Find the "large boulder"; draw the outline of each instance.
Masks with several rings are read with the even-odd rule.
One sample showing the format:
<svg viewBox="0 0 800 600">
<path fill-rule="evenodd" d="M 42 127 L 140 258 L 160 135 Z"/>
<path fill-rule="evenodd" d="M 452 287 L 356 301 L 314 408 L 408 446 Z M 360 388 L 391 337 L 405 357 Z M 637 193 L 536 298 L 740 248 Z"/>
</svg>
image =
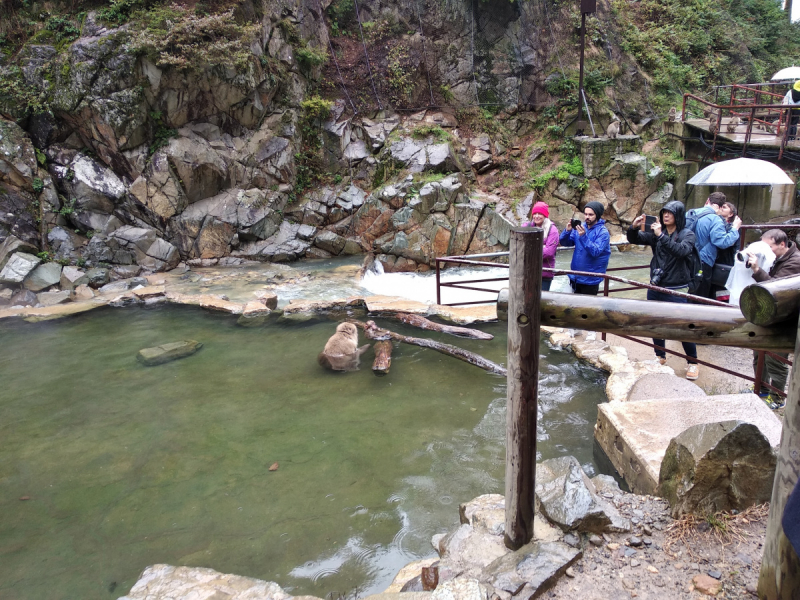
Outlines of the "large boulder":
<svg viewBox="0 0 800 600">
<path fill-rule="evenodd" d="M 0 283 L 19 284 L 34 270 L 41 261 L 38 257 L 32 255 L 24 252 L 16 252 L 8 259 L 0 272 Z"/>
<path fill-rule="evenodd" d="M 559 541 L 547 542 L 534 541 L 513 552 L 499 558 L 484 569 L 481 580 L 489 584 L 496 590 L 506 594 L 500 597 L 535 598 L 552 586 L 566 571 L 569 567 L 582 557 L 582 551 Z"/>
<path fill-rule="evenodd" d="M 29 290 L 34 292 L 38 292 L 60 283 L 62 268 L 60 264 L 53 262 L 38 265 L 25 279 L 23 283 L 24 287 Z"/>
<path fill-rule="evenodd" d="M 741 510 L 752 505 L 770 501 L 776 463 L 776 452 L 766 437 L 756 425 L 736 420 L 714 423 L 697 425 L 690 427 L 671 440 L 661 465 L 659 477 L 659 493 L 669 501 L 674 518 L 686 514 L 706 515 L 725 510 Z"/>
<path fill-rule="evenodd" d="M 173 173 L 167 156 L 165 152 L 160 151 L 155 153 L 142 174 L 133 183 L 130 188 L 130 194 L 155 214 L 164 219 L 170 218 L 182 212 L 188 204 L 188 200 L 184 191 L 177 178 Z"/>
<path fill-rule="evenodd" d="M 575 530 L 584 532 L 623 531 L 630 530 L 630 523 L 620 515 L 614 507 L 599 497 L 592 482 L 586 475 L 578 461 L 573 456 L 564 456 L 543 461 L 537 465 L 536 482 L 536 497 L 540 504 L 542 514 L 565 531 Z"/>
<path fill-rule="evenodd" d="M 33 144 L 22 128 L 12 121 L 0 118 L 0 181 L 21 188 L 32 190 L 33 177 L 37 174 L 37 164 Z"/>
</svg>

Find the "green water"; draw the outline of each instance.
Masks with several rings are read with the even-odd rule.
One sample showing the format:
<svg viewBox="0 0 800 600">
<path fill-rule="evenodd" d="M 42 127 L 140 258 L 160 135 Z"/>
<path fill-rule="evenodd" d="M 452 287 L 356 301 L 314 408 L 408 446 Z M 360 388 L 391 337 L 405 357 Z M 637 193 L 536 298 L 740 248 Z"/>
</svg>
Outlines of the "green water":
<svg viewBox="0 0 800 600">
<path fill-rule="evenodd" d="M 502 491 L 504 460 L 505 379 L 435 352 L 407 346 L 395 347 L 391 374 L 380 379 L 370 372 L 371 351 L 358 373 L 325 373 L 315 361 L 335 323 L 240 328 L 231 317 L 190 308 L 108 309 L 51 323 L 0 322 L 0 599 L 111 599 L 126 594 L 145 566 L 157 563 L 198 566 L 275 581 L 294 594 L 367 593 L 383 590 L 399 568 L 411 560 L 432 554 L 429 537 L 458 523 L 458 504 L 479 494 Z M 588 470 L 594 469 L 591 443 L 597 403 L 605 399 L 602 373 L 576 362 L 570 353 L 548 351 L 543 343 L 539 457 L 574 454 Z M 143 367 L 134 359 L 138 349 L 181 339 L 199 339 L 205 347 L 192 357 L 156 367 Z M 445 338 L 498 362 L 505 362 L 505 324 L 483 326 L 497 337 L 491 342 Z M 391 329 L 413 335 L 421 333 L 392 322 Z"/>
</svg>

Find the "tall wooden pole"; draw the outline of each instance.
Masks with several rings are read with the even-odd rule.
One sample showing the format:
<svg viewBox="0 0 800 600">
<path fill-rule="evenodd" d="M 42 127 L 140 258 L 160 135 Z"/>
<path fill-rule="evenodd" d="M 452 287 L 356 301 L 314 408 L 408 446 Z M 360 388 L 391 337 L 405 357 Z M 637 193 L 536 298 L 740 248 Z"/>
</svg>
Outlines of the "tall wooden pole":
<svg viewBox="0 0 800 600">
<path fill-rule="evenodd" d="M 533 539 L 534 523 L 536 442 L 538 390 L 542 256 L 544 233 L 540 228 L 516 228 L 511 230 L 508 322 L 506 462 L 505 487 L 505 545 L 516 550 Z"/>
<path fill-rule="evenodd" d="M 781 441 L 772 494 L 763 555 L 758 585 L 758 595 L 761 600 L 787 600 L 800 598 L 800 560 L 785 535 L 781 523 L 785 506 L 789 496 L 797 482 L 800 474 L 800 368 L 793 368 L 788 397 L 786 401 Z M 800 336 L 795 347 L 795 357 L 800 356 Z M 797 329 L 800 333 L 800 322 Z"/>
</svg>

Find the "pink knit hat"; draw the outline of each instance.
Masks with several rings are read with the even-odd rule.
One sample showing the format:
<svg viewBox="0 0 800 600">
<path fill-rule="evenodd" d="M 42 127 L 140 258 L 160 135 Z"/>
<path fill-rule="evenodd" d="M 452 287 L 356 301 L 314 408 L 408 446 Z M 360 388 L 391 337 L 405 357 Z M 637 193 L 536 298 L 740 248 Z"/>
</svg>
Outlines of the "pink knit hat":
<svg viewBox="0 0 800 600">
<path fill-rule="evenodd" d="M 549 207 L 544 201 L 540 201 L 535 203 L 531 211 L 531 215 L 536 214 L 541 214 L 549 218 Z"/>
</svg>

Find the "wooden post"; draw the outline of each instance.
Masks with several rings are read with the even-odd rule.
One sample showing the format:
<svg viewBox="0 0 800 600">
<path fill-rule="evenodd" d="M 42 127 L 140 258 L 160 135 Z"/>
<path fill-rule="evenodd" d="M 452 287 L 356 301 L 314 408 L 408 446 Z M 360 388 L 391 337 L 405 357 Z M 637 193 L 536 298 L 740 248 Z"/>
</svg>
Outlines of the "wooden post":
<svg viewBox="0 0 800 600">
<path fill-rule="evenodd" d="M 767 326 L 786 320 L 794 315 L 794 321 L 800 305 L 800 275 L 799 275 L 748 285 L 742 292 L 739 305 L 744 317 L 756 325 Z"/>
<path fill-rule="evenodd" d="M 508 326 L 506 455 L 505 492 L 505 545 L 516 550 L 533 539 L 535 495 L 536 427 L 538 403 L 538 389 L 542 256 L 544 233 L 541 228 L 515 228 L 511 230 L 509 261 L 510 269 L 509 278 Z"/>
<path fill-rule="evenodd" d="M 763 555 L 758 585 L 758 597 L 762 600 L 796 599 L 800 594 L 800 560 L 785 535 L 781 522 L 785 506 L 789 496 L 798 480 L 800 469 L 800 369 L 795 368 L 792 372 L 788 396 L 786 400 L 782 434 L 771 500 Z M 800 337 L 795 347 L 795 356 L 800 356 Z"/>
</svg>

